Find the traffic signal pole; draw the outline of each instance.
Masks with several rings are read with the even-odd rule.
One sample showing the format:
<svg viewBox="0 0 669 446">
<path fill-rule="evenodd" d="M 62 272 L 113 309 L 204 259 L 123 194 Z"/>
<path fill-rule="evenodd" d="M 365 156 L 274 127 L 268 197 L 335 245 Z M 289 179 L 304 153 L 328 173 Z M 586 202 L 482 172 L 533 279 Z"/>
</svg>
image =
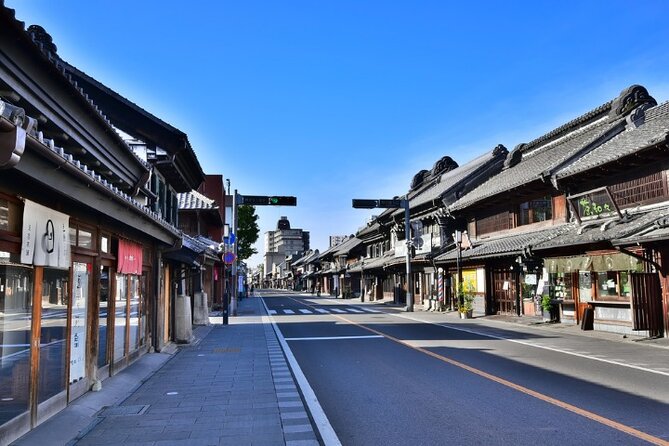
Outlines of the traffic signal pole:
<svg viewBox="0 0 669 446">
<path fill-rule="evenodd" d="M 407 289 L 406 294 L 406 312 L 413 312 L 413 298 L 412 289 L 411 266 L 411 253 L 412 242 L 410 236 L 410 204 L 408 199 L 352 199 L 352 208 L 374 209 L 375 208 L 404 208 L 405 214 L 405 227 L 406 257 L 406 285 Z"/>
</svg>

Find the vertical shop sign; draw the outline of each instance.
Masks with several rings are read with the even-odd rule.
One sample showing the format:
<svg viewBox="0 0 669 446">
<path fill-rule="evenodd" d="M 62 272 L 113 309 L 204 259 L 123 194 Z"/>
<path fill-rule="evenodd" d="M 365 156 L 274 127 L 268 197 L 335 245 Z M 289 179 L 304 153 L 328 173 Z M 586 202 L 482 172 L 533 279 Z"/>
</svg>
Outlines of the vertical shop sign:
<svg viewBox="0 0 669 446">
<path fill-rule="evenodd" d="M 86 335 L 86 309 L 88 298 L 88 292 L 89 288 L 88 284 L 89 276 L 87 263 L 73 263 L 73 303 L 71 321 L 71 338 L 70 342 L 71 346 L 70 361 L 70 383 L 76 382 L 85 376 L 85 357 Z"/>
<path fill-rule="evenodd" d="M 25 199 L 24 207 L 21 252 L 21 263 L 60 268 L 70 268 L 70 247 L 69 216 Z"/>
</svg>

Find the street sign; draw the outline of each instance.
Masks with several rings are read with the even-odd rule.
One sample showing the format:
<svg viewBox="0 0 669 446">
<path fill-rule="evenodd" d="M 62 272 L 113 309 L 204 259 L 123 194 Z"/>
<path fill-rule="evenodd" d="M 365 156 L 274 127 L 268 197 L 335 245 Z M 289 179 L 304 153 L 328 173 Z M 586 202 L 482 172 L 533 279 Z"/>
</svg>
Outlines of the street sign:
<svg viewBox="0 0 669 446">
<path fill-rule="evenodd" d="M 404 204 L 404 200 L 398 199 L 352 199 L 352 208 L 362 208 L 366 209 L 379 208 L 401 208 Z"/>
<path fill-rule="evenodd" d="M 239 195 L 240 204 L 258 206 L 258 205 L 281 206 L 297 206 L 297 201 L 296 197 L 292 196 L 261 196 Z"/>
<path fill-rule="evenodd" d="M 225 263 L 229 265 L 234 263 L 235 259 L 235 254 L 231 252 L 227 252 L 226 254 L 225 252 L 223 259 Z"/>
</svg>

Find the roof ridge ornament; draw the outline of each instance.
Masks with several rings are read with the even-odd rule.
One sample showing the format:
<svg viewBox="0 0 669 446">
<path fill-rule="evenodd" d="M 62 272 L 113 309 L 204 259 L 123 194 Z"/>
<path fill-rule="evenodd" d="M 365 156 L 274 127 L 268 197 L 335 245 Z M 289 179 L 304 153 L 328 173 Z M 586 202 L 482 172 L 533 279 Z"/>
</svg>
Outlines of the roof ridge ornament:
<svg viewBox="0 0 669 446">
<path fill-rule="evenodd" d="M 609 115 L 609 120 L 614 120 L 627 115 L 634 111 L 637 107 L 645 105 L 648 109 L 651 106 L 656 106 L 657 102 L 648 92 L 646 88 L 640 85 L 635 84 L 623 90 L 617 98 L 613 101 Z"/>
<path fill-rule="evenodd" d="M 29 34 L 33 37 L 36 43 L 41 44 L 44 51 L 54 54 L 57 54 L 57 46 L 53 42 L 51 35 L 40 25 L 30 25 L 27 30 Z"/>
</svg>

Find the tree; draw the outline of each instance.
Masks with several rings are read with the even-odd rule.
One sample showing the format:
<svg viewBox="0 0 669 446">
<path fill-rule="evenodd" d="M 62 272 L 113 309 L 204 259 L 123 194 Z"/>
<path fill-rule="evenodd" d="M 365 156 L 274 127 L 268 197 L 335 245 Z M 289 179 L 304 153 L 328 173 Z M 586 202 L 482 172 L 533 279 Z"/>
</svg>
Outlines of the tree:
<svg viewBox="0 0 669 446">
<path fill-rule="evenodd" d="M 241 261 L 247 259 L 258 252 L 252 245 L 259 239 L 259 227 L 256 221 L 260 218 L 255 213 L 255 207 L 250 205 L 239 205 L 237 209 L 238 212 L 237 217 L 237 250 L 238 260 Z"/>
</svg>

